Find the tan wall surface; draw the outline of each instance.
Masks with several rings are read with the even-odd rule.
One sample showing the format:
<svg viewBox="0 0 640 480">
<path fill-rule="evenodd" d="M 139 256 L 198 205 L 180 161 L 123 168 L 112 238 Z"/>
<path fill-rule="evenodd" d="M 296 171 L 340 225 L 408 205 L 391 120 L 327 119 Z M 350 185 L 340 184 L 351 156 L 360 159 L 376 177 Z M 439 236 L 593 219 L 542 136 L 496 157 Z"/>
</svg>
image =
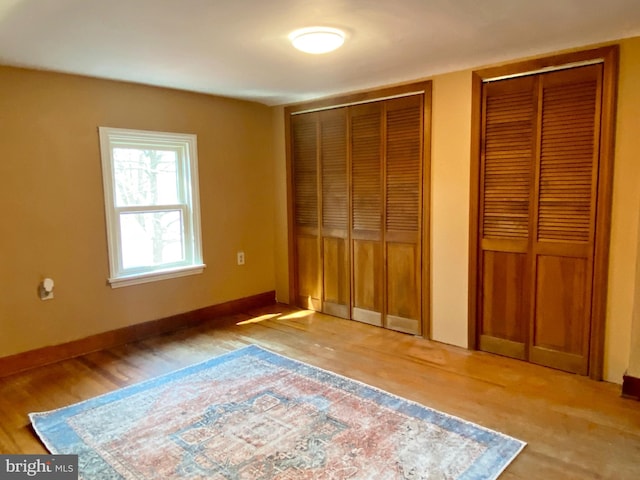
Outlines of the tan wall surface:
<svg viewBox="0 0 640 480">
<path fill-rule="evenodd" d="M 638 216 L 640 204 L 640 88 L 640 38 L 634 38 L 620 42 L 620 62 L 614 179 L 609 282 L 609 290 L 605 344 L 605 378 L 619 383 L 626 368 L 639 356 L 640 340 L 640 325 L 634 326 L 634 351 L 630 350 L 631 327 L 634 307 L 634 295 L 639 296 L 640 281 L 636 273 L 636 266 L 638 250 Z"/>
<path fill-rule="evenodd" d="M 634 290 L 633 309 L 633 313 L 631 321 L 631 337 L 630 346 L 629 365 L 627 370 L 627 374 L 640 379 L 640 281 L 637 280 L 640 279 L 640 230 L 638 233 L 638 240 L 636 254 L 635 285 Z M 640 207 L 637 212 L 640 214 Z M 638 226 L 640 229 L 640 221 Z"/>
<path fill-rule="evenodd" d="M 259 104 L 171 90 L 37 71 L 0 67 L 0 143 L 3 155 L 0 164 L 0 204 L 4 206 L 0 242 L 0 357 L 64 342 L 274 289 L 274 230 L 272 116 L 270 109 Z M 198 134 L 200 196 L 204 261 L 207 265 L 204 274 L 115 289 L 107 285 L 108 265 L 98 126 L 192 133 Z M 54 300 L 40 301 L 36 287 L 46 275 L 56 281 Z M 246 252 L 246 266 L 235 266 L 235 252 L 241 249 Z"/>
<path fill-rule="evenodd" d="M 466 71 L 437 76 L 433 80 L 432 143 L 431 172 L 432 190 L 431 218 L 432 246 L 431 265 L 432 287 L 431 339 L 467 348 L 469 232 L 471 110 L 471 71 Z"/>
</svg>

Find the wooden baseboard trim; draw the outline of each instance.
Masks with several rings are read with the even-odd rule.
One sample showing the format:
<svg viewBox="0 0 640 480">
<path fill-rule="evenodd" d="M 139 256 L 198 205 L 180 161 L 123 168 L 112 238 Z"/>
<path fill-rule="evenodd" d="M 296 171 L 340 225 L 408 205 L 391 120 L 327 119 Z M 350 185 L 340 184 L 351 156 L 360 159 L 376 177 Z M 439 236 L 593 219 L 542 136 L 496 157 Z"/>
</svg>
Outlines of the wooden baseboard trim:
<svg viewBox="0 0 640 480">
<path fill-rule="evenodd" d="M 212 319 L 229 316 L 249 310 L 276 304 L 275 291 L 267 292 L 183 313 L 106 332 L 58 345 L 44 347 L 0 358 L 0 378 L 26 370 L 108 348 L 193 326 Z"/>
<path fill-rule="evenodd" d="M 640 378 L 635 377 L 631 376 L 625 374 L 623 377 L 622 394 L 623 397 L 638 400 L 640 400 Z"/>
</svg>

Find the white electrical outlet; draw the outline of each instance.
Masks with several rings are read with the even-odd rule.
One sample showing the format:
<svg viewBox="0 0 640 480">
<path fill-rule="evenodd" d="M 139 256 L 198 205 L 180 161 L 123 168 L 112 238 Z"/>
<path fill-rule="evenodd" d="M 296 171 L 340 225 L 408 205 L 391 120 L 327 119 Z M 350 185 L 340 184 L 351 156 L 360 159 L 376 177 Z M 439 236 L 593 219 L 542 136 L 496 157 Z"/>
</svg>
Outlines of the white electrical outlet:
<svg viewBox="0 0 640 480">
<path fill-rule="evenodd" d="M 51 278 L 46 278 L 39 284 L 39 292 L 41 300 L 49 300 L 54 298 L 53 290 L 54 288 L 54 282 Z"/>
<path fill-rule="evenodd" d="M 238 253 L 237 251 L 237 265 L 244 265 L 245 263 L 245 254 L 243 251 L 239 251 Z"/>
</svg>

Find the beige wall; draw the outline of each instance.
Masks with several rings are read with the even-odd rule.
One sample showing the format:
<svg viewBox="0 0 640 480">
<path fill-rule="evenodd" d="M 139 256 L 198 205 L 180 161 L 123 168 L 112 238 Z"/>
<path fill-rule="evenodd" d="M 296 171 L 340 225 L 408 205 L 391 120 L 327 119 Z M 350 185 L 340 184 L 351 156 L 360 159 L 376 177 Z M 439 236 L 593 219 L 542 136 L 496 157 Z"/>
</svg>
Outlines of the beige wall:
<svg viewBox="0 0 640 480">
<path fill-rule="evenodd" d="M 433 339 L 466 348 L 468 325 L 467 321 L 470 152 L 471 93 L 471 70 L 436 76 L 433 80 L 432 149 L 432 242 L 431 261 L 432 269 L 431 330 Z M 605 379 L 620 383 L 624 372 L 630 364 L 630 351 L 636 375 L 640 374 L 640 283 L 636 273 L 636 258 L 639 249 L 638 216 L 640 205 L 640 90 L 640 37 L 621 41 L 621 60 L 616 138 L 616 150 L 609 278 L 609 287 L 605 345 Z M 634 308 L 634 294 L 636 299 L 636 323 L 630 348 L 631 325 Z M 284 288 L 285 283 L 279 284 L 278 288 Z M 281 145 L 279 155 L 284 156 Z M 282 221 L 277 228 L 284 228 Z M 280 162 L 280 168 L 284 168 L 284 162 Z"/>
<path fill-rule="evenodd" d="M 633 313 L 632 317 L 629 365 L 627 370 L 627 374 L 640 379 L 640 281 L 637 279 L 640 279 L 640 230 L 638 233 L 638 240 L 636 254 L 635 285 L 634 290 L 633 309 Z M 638 213 L 640 213 L 640 208 L 638 208 Z"/>
<path fill-rule="evenodd" d="M 467 348 L 467 332 L 469 225 L 471 109 L 471 71 L 465 71 L 434 77 L 433 82 L 431 182 L 432 186 L 431 221 L 432 248 L 431 257 L 431 289 L 432 293 L 431 312 L 431 339 Z"/>
<path fill-rule="evenodd" d="M 78 338 L 275 289 L 272 118 L 271 110 L 258 104 L 150 87 L 58 74 L 0 67 L 0 144 L 3 148 L 0 163 L 0 203 L 3 207 L 0 240 L 0 357 Z M 97 126 L 194 133 L 198 136 L 200 190 L 204 262 L 208 265 L 204 274 L 115 289 L 107 286 L 108 262 Z M 47 275 L 56 281 L 54 300 L 41 301 L 37 294 L 38 283 Z M 246 252 L 246 266 L 235 266 L 235 252 L 241 249 Z"/>
<path fill-rule="evenodd" d="M 605 371 L 608 379 L 619 382 L 626 368 L 633 369 L 636 376 L 640 376 L 640 312 L 634 313 L 634 295 L 636 299 L 635 309 L 640 309 L 640 279 L 636 270 L 638 259 L 640 196 L 640 88 L 640 37 L 621 41 L 620 73 L 616 141 L 616 150 L 609 278 L 609 293 L 607 314 Z"/>
</svg>

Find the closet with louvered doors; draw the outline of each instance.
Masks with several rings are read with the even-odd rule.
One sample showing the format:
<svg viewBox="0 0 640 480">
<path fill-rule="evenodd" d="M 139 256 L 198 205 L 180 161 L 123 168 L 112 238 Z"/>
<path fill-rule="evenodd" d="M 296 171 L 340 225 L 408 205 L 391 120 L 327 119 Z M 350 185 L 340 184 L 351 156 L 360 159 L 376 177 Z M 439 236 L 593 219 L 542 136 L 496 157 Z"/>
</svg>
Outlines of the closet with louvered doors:
<svg viewBox="0 0 640 480">
<path fill-rule="evenodd" d="M 422 194 L 424 93 L 308 113 L 291 115 L 291 163 L 294 230 L 294 268 L 298 305 L 334 315 L 413 334 L 422 333 Z"/>
<path fill-rule="evenodd" d="M 478 332 L 480 349 L 582 374 L 588 374 L 591 327 L 591 298 L 593 285 L 596 217 L 599 180 L 599 149 L 602 90 L 602 65 L 592 65 L 546 73 L 490 82 L 483 85 L 483 118 L 481 152 L 479 226 Z"/>
</svg>

